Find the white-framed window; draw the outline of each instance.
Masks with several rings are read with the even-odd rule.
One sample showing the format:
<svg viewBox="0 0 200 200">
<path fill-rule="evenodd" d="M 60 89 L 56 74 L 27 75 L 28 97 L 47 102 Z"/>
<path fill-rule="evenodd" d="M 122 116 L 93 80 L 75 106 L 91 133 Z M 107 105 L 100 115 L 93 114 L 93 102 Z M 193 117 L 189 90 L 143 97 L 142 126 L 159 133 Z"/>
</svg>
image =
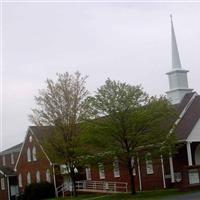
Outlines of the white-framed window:
<svg viewBox="0 0 200 200">
<path fill-rule="evenodd" d="M 149 175 L 154 173 L 153 166 L 153 162 L 151 158 L 151 154 L 149 153 L 147 153 L 146 156 L 146 173 Z"/>
<path fill-rule="evenodd" d="M 29 139 L 30 144 L 32 141 L 32 136 L 30 134 Z"/>
<path fill-rule="evenodd" d="M 40 183 L 40 179 L 41 181 L 40 176 L 40 172 L 39 169 L 36 173 L 36 182 L 39 183 Z"/>
<path fill-rule="evenodd" d="M 33 161 L 37 161 L 36 151 L 36 147 L 34 146 L 32 150 L 32 153 Z"/>
<path fill-rule="evenodd" d="M 120 177 L 120 171 L 119 166 L 119 162 L 118 158 L 114 158 L 113 167 L 114 178 L 115 177 Z"/>
<path fill-rule="evenodd" d="M 6 164 L 6 159 L 4 154 L 2 158 L 3 166 L 7 165 Z"/>
<path fill-rule="evenodd" d="M 136 174 L 135 163 L 135 159 L 133 155 L 131 158 L 131 163 L 132 171 L 132 175 L 135 176 Z"/>
<path fill-rule="evenodd" d="M 14 164 L 15 160 L 14 162 L 14 155 L 15 154 L 11 153 L 11 164 Z"/>
<path fill-rule="evenodd" d="M 87 166 L 85 170 L 86 174 L 86 180 L 91 180 L 91 170 L 90 166 Z"/>
<path fill-rule="evenodd" d="M 1 178 L 1 190 L 5 190 L 5 179 L 3 178 Z"/>
<path fill-rule="evenodd" d="M 27 153 L 27 161 L 30 162 L 31 162 L 31 151 L 29 147 L 28 146 Z"/>
<path fill-rule="evenodd" d="M 27 184 L 31 184 L 31 175 L 29 171 L 27 174 Z"/>
<path fill-rule="evenodd" d="M 50 183 L 51 181 L 51 177 L 50 170 L 48 168 L 46 171 L 46 181 Z"/>
<path fill-rule="evenodd" d="M 105 179 L 105 175 L 104 164 L 103 163 L 99 163 L 98 165 L 99 171 L 99 175 L 100 179 Z"/>
<path fill-rule="evenodd" d="M 19 187 L 23 187 L 22 182 L 22 175 L 20 174 L 19 173 L 18 180 Z"/>
</svg>

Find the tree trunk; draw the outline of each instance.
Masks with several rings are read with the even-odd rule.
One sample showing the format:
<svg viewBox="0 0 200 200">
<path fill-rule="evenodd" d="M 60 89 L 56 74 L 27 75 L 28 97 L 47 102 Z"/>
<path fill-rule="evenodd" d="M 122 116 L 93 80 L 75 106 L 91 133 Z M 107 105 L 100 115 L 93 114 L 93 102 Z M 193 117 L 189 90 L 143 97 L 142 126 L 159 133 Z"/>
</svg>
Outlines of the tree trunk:
<svg viewBox="0 0 200 200">
<path fill-rule="evenodd" d="M 74 168 L 71 168 L 70 177 L 71 175 L 72 187 L 72 194 L 73 196 L 77 196 L 77 193 L 75 181 L 76 181 L 75 176 Z"/>
<path fill-rule="evenodd" d="M 128 164 L 128 170 L 130 178 L 130 186 L 131 194 L 136 194 L 135 182 L 135 178 L 133 174 L 133 167 L 131 163 L 131 159 L 129 159 Z"/>
</svg>

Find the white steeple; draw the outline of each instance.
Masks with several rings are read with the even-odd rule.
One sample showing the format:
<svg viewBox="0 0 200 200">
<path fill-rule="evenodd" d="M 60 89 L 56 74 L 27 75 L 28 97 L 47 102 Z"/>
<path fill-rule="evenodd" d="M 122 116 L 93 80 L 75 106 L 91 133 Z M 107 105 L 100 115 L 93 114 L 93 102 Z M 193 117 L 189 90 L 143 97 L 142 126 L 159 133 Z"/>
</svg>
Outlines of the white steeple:
<svg viewBox="0 0 200 200">
<path fill-rule="evenodd" d="M 174 69 L 178 68 L 182 68 L 181 65 L 179 54 L 176 40 L 174 29 L 172 18 L 172 15 L 170 15 L 171 21 L 171 39 L 172 55 L 172 68 Z"/>
<path fill-rule="evenodd" d="M 193 90 L 188 88 L 187 72 L 189 71 L 182 69 L 182 68 L 177 45 L 174 28 L 172 18 L 172 17 L 170 14 L 171 20 L 171 38 L 172 64 L 172 71 L 171 71 L 167 73 L 169 80 L 169 90 L 170 91 L 166 92 L 168 97 L 172 103 L 173 104 L 175 104 L 180 103 L 180 102 L 186 93 L 188 93 L 192 91 Z"/>
</svg>

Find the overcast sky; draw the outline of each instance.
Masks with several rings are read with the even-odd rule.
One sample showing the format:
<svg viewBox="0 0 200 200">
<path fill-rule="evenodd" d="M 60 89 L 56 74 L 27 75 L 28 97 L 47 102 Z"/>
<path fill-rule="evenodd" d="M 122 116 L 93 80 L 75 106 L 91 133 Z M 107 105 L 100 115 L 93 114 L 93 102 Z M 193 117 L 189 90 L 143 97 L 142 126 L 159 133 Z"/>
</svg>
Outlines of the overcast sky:
<svg viewBox="0 0 200 200">
<path fill-rule="evenodd" d="M 23 141 L 28 127 L 30 124 L 27 117 L 34 105 L 34 96 L 38 94 L 38 90 L 45 87 L 45 81 L 47 77 L 55 79 L 57 72 L 62 73 L 66 71 L 73 73 L 78 70 L 84 75 L 89 75 L 87 82 L 88 89 L 92 92 L 102 85 L 107 77 L 116 80 L 124 81 L 133 85 L 141 84 L 146 92 L 152 95 L 157 95 L 164 94 L 168 89 L 168 80 L 165 73 L 171 70 L 170 33 L 170 13 L 174 14 L 173 15 L 175 30 L 182 64 L 184 68 L 190 70 L 188 77 L 190 87 L 200 93 L 200 86 L 199 82 L 200 72 L 200 3 L 107 3 L 83 3 L 44 3 L 18 3 L 20 2 L 13 3 L 8 1 L 3 3 L 3 69 L 3 92 L 2 94 L 3 116 L 1 129 L 3 133 L 2 149 L 5 149 Z"/>
</svg>

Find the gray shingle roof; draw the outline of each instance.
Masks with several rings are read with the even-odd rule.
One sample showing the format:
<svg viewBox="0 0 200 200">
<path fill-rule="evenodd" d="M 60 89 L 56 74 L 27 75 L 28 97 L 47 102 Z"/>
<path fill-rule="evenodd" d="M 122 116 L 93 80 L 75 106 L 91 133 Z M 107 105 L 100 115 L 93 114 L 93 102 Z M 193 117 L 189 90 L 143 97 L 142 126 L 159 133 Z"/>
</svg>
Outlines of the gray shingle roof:
<svg viewBox="0 0 200 200">
<path fill-rule="evenodd" d="M 18 144 L 12 147 L 1 152 L 0 151 L 0 155 L 4 155 L 17 152 L 21 152 L 20 151 L 23 143 L 19 143 L 21 144 Z"/>
</svg>

